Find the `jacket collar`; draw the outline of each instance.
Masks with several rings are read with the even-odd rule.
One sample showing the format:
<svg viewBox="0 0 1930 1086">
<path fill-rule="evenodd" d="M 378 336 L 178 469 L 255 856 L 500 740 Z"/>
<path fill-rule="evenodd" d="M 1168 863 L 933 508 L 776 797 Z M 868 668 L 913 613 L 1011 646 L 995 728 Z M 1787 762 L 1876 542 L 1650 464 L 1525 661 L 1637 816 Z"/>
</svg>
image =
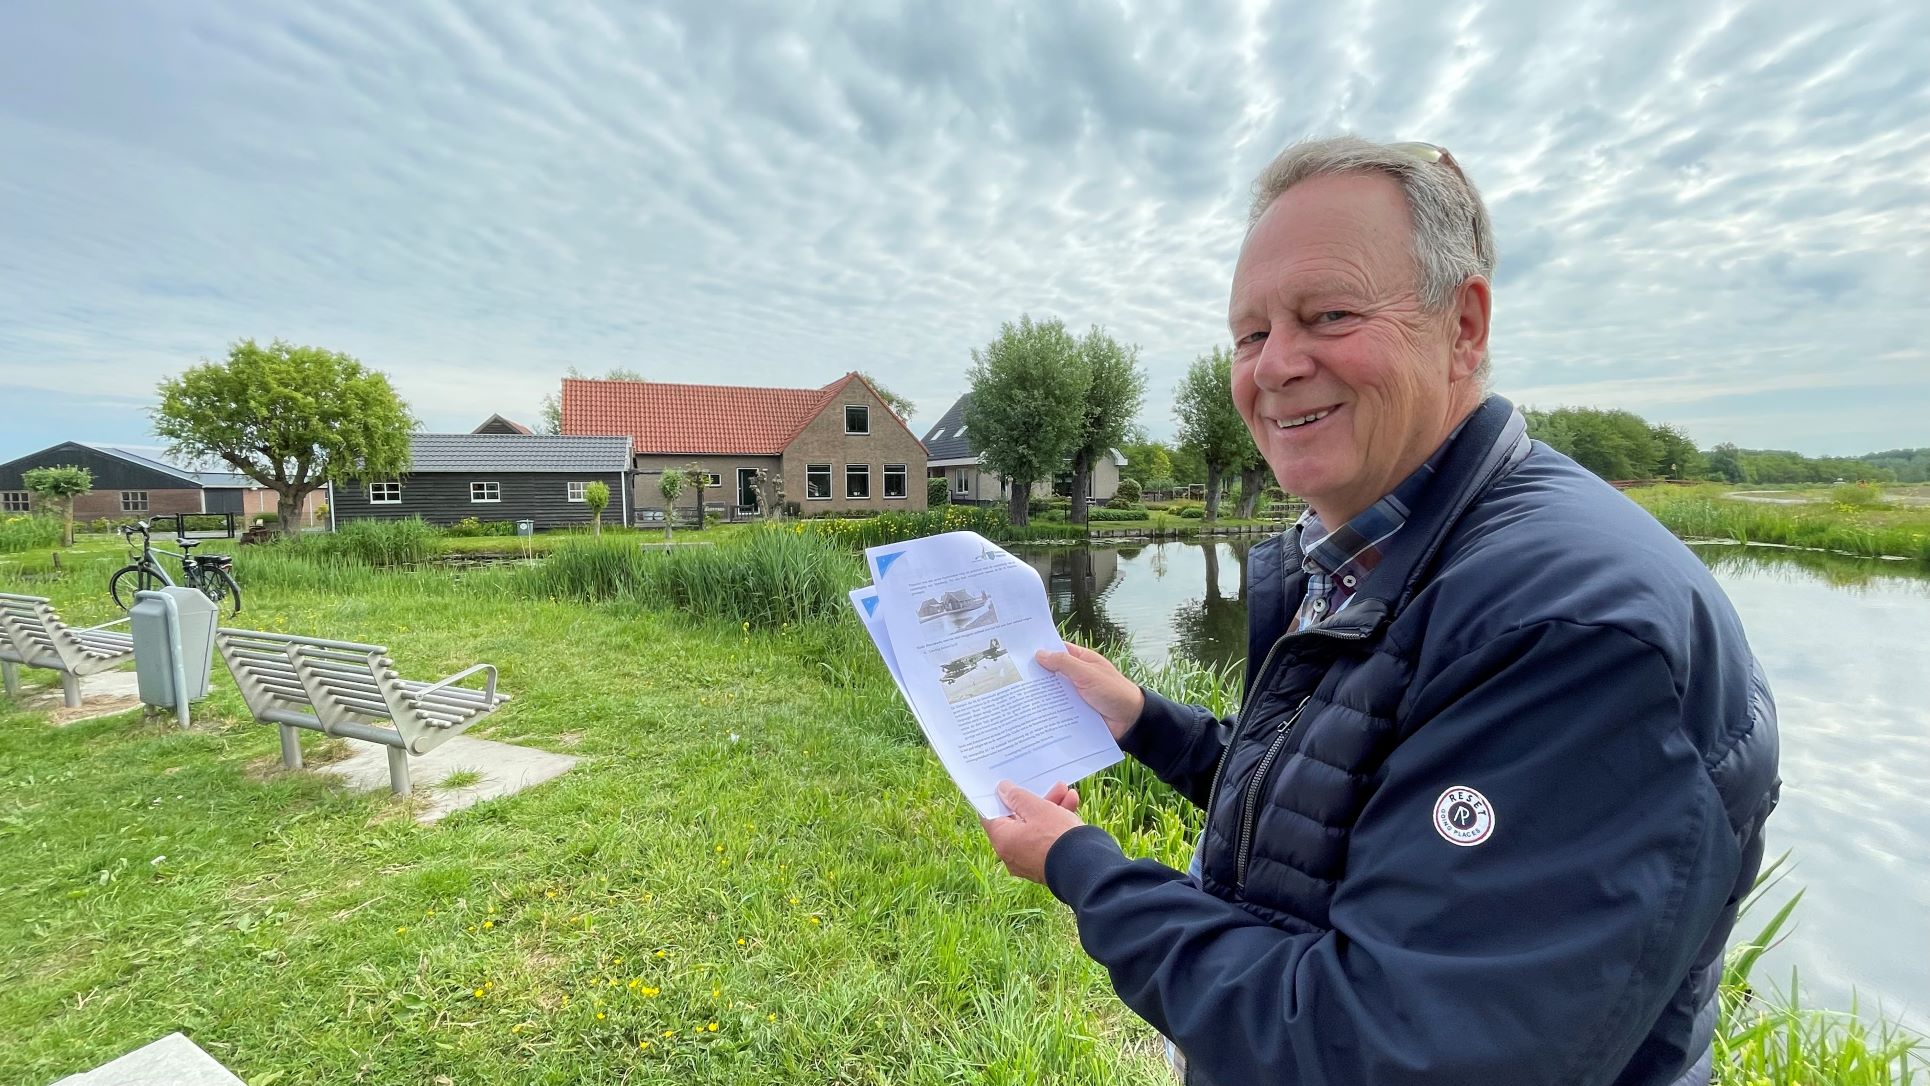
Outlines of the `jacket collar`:
<svg viewBox="0 0 1930 1086">
<path fill-rule="evenodd" d="M 1528 451 L 1525 421 L 1508 400 L 1492 394 L 1479 405 L 1448 443 L 1435 475 L 1377 565 L 1344 609 L 1295 636 L 1361 640 L 1371 636 L 1412 597 L 1456 521 L 1502 470 L 1518 462 Z M 1260 662 L 1253 649 L 1273 644 L 1286 634 L 1291 620 L 1286 604 L 1303 590 L 1305 575 L 1297 572 L 1303 563 L 1295 532 L 1288 531 L 1262 543 L 1248 563 L 1249 640 L 1248 683 L 1251 690 Z"/>
</svg>

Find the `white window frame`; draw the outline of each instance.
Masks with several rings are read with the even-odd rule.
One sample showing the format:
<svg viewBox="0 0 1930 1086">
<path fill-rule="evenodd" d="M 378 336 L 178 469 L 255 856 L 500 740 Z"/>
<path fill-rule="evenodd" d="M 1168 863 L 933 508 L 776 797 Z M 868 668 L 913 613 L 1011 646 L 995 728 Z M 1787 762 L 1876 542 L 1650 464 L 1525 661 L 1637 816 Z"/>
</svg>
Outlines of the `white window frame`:
<svg viewBox="0 0 1930 1086">
<path fill-rule="evenodd" d="M 566 485 L 566 501 L 573 503 L 586 503 L 586 490 L 589 482 L 583 481 L 568 481 Z"/>
<path fill-rule="evenodd" d="M 909 472 L 907 464 L 884 464 L 882 474 L 883 483 L 881 495 L 885 500 L 909 500 Z M 894 495 L 890 493 L 893 476 L 899 477 L 901 493 Z"/>
<path fill-rule="evenodd" d="M 828 463 L 806 465 L 806 501 L 829 501 L 833 498 L 832 489 L 834 477 L 834 466 Z M 812 494 L 812 477 L 819 474 L 823 475 L 823 494 Z"/>
<path fill-rule="evenodd" d="M 150 501 L 149 490 L 122 490 L 121 495 L 121 512 L 126 513 L 144 513 L 150 511 Z"/>
<path fill-rule="evenodd" d="M 966 433 L 967 425 L 963 424 L 954 432 L 954 438 L 962 437 Z"/>
<path fill-rule="evenodd" d="M 954 468 L 953 487 L 952 494 L 957 495 L 971 495 L 971 469 L 967 467 Z"/>
<path fill-rule="evenodd" d="M 871 500 L 871 495 L 869 464 L 846 464 L 844 468 L 845 483 L 844 496 L 846 500 Z M 865 494 L 852 494 L 852 484 L 855 479 L 863 479 Z"/>
<path fill-rule="evenodd" d="M 501 500 L 500 481 L 472 481 L 470 503 L 475 504 L 500 504 Z M 486 495 L 493 493 L 493 497 L 486 496 L 478 497 L 479 493 Z"/>
<path fill-rule="evenodd" d="M 369 504 L 401 504 L 401 485 L 399 481 L 371 482 L 367 487 Z"/>
<path fill-rule="evenodd" d="M 845 435 L 867 435 L 871 433 L 869 425 L 869 404 L 845 404 Z M 862 429 L 851 429 L 851 413 L 854 409 L 864 412 L 864 424 Z"/>
<path fill-rule="evenodd" d="M 706 477 L 705 488 L 720 488 L 724 485 L 721 472 L 709 471 L 704 472 L 700 472 Z"/>
<path fill-rule="evenodd" d="M 31 513 L 31 491 L 0 491 L 0 512 L 11 513 Z"/>
</svg>

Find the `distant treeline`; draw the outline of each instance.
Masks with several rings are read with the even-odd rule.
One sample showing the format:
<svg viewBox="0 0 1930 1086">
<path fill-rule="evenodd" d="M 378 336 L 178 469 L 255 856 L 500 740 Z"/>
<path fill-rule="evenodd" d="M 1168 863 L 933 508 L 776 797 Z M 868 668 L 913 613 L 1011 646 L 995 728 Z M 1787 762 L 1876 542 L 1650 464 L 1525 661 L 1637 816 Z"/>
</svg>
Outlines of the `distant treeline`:
<svg viewBox="0 0 1930 1086">
<path fill-rule="evenodd" d="M 1855 457 L 1808 457 L 1793 451 L 1744 449 L 1725 443 L 1706 450 L 1698 449 L 1691 438 L 1677 427 L 1651 423 L 1629 411 L 1588 408 L 1562 408 L 1550 411 L 1524 410 L 1530 435 L 1549 444 L 1603 478 L 1611 480 L 1670 479 L 1786 484 L 1850 482 L 1930 482 L 1930 448 L 1894 450 Z"/>
</svg>

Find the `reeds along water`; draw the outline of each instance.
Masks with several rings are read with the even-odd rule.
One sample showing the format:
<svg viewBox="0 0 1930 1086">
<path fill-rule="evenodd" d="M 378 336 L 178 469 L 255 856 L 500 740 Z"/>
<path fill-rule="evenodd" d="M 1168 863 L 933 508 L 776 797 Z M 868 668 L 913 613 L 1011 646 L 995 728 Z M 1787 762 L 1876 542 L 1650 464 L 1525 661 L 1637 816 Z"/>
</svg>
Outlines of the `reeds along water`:
<svg viewBox="0 0 1930 1086">
<path fill-rule="evenodd" d="M 1856 518 L 1867 516 L 1872 511 L 1862 507 L 1815 504 L 1787 506 L 1719 500 L 1705 497 L 1631 492 L 1632 496 L 1674 534 L 1689 538 L 1721 539 L 1812 548 L 1873 557 L 1901 557 L 1930 562 L 1930 513 L 1898 524 L 1858 523 Z"/>
<path fill-rule="evenodd" d="M 571 540 L 541 564 L 517 571 L 520 590 L 535 596 L 592 600 L 630 600 L 653 606 L 668 606 L 699 616 L 725 619 L 755 628 L 774 628 L 832 617 L 849 610 L 847 592 L 862 581 L 862 568 L 857 556 L 840 542 L 776 525 L 737 536 L 714 546 L 643 549 L 633 540 Z"/>
</svg>

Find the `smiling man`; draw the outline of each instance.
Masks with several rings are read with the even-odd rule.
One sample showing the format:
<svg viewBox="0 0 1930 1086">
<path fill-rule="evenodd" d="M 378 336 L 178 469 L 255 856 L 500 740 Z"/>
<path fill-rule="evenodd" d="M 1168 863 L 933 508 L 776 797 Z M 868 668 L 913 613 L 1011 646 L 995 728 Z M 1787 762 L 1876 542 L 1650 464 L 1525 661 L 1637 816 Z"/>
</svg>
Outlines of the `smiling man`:
<svg viewBox="0 0 1930 1086">
<path fill-rule="evenodd" d="M 1207 815 L 1190 872 L 1127 857 L 1105 831 L 1080 824 L 1076 791 L 1005 792 L 1014 815 L 985 823 L 994 848 L 1015 874 L 1043 882 L 1075 912 L 1084 948 L 1108 969 L 1120 998 L 1171 1040 L 1170 1055 L 1185 1081 L 1222 1084 L 1666 1084 L 1709 1081 L 1721 955 L 1739 903 L 1761 864 L 1763 826 L 1777 791 L 1774 706 L 1733 610 L 1701 563 L 1645 513 L 1566 458 L 1529 438 L 1513 406 L 1485 392 L 1494 246 L 1486 208 L 1458 164 L 1441 148 L 1334 138 L 1289 147 L 1261 176 L 1230 296 L 1234 401 L 1282 487 L 1308 499 L 1308 515 L 1250 555 L 1248 693 L 1238 716 L 1224 720 L 1141 689 L 1088 649 L 1040 657 L 1103 715 L 1120 743 Z"/>
</svg>

